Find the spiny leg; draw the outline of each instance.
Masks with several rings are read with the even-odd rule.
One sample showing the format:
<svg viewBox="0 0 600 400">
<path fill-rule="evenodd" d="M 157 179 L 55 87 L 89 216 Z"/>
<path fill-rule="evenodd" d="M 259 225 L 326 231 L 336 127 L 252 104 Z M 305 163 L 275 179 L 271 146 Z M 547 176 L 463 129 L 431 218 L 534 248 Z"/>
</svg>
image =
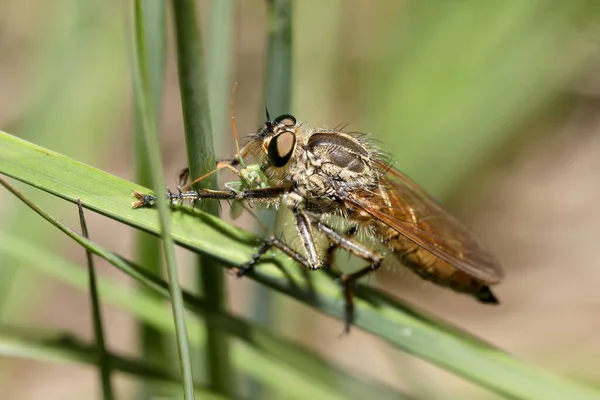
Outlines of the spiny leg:
<svg viewBox="0 0 600 400">
<path fill-rule="evenodd" d="M 252 270 L 263 255 L 272 248 L 277 248 L 295 261 L 308 268 L 308 261 L 304 256 L 290 247 L 281 240 L 273 236 L 270 239 L 265 241 L 257 250 L 257 251 L 247 263 L 239 268 L 236 274 L 238 277 L 242 277 Z"/>
<path fill-rule="evenodd" d="M 320 258 L 312 232 L 310 219 L 301 210 L 293 209 L 297 230 L 303 242 L 304 248 L 306 252 L 306 257 L 284 243 L 280 240 L 273 237 L 261 245 L 251 260 L 244 266 L 239 269 L 238 276 L 242 276 L 253 268 L 263 254 L 273 247 L 277 248 L 286 254 L 306 268 L 310 270 L 316 270 L 322 267 Z"/>
<path fill-rule="evenodd" d="M 318 220 L 317 219 L 314 223 L 319 231 L 326 235 L 330 242 L 337 247 L 341 248 L 369 262 L 369 265 L 351 274 L 343 274 L 340 278 L 340 282 L 342 286 L 343 294 L 345 301 L 345 332 L 349 333 L 354 317 L 354 285 L 358 279 L 371 273 L 380 268 L 385 256 L 373 251 L 359 243 L 342 235 L 329 226 Z"/>
<path fill-rule="evenodd" d="M 295 219 L 295 224 L 298 232 L 302 240 L 307 257 L 307 265 L 309 269 L 314 270 L 321 268 L 322 264 L 315 240 L 312 232 L 311 221 L 307 215 L 303 211 L 295 209 L 293 211 Z"/>
<path fill-rule="evenodd" d="M 328 238 L 334 249 L 341 248 L 369 262 L 368 266 L 350 274 L 345 274 L 340 277 L 345 303 L 345 332 L 348 333 L 353 322 L 354 312 L 354 286 L 357 280 L 381 267 L 384 256 L 367 248 L 361 244 L 346 237 L 324 223 L 318 220 L 318 214 L 306 213 L 299 210 L 293 210 L 296 220 L 297 229 L 303 241 L 308 258 L 291 248 L 280 240 L 273 237 L 261 245 L 251 260 L 238 271 L 238 276 L 242 276 L 252 269 L 264 254 L 273 247 L 277 248 L 308 269 L 315 270 L 322 267 L 311 229 L 313 225 Z M 347 234 L 354 234 L 355 228 L 351 228 Z"/>
<path fill-rule="evenodd" d="M 340 246 L 332 241 L 331 240 L 329 246 L 326 252 L 324 264 L 329 269 L 334 263 L 334 258 L 336 250 L 340 248 Z M 358 233 L 358 225 L 353 225 L 342 235 L 347 238 L 348 238 Z"/>
<path fill-rule="evenodd" d="M 166 197 L 169 201 L 174 202 L 189 200 L 193 202 L 204 199 L 227 200 L 268 200 L 273 200 L 282 196 L 285 192 L 287 188 L 279 187 L 266 187 L 268 188 L 246 189 L 240 191 L 201 189 L 193 191 L 180 191 L 176 193 L 168 191 Z M 132 204 L 133 209 L 152 205 L 156 197 L 153 195 L 149 195 L 134 191 L 132 195 L 140 200 Z"/>
</svg>

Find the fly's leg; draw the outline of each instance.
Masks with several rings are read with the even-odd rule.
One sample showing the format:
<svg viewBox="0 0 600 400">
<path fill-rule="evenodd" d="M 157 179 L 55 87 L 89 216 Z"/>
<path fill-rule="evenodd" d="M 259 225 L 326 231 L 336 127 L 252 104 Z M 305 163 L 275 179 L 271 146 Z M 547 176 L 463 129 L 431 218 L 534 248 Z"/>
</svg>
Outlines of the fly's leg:
<svg viewBox="0 0 600 400">
<path fill-rule="evenodd" d="M 330 241 L 330 244 L 326 252 L 325 260 L 324 264 L 328 269 L 333 265 L 334 261 L 334 257 L 336 250 L 340 248 L 340 246 L 332 241 Z M 342 235 L 347 238 L 348 238 L 357 234 L 359 229 L 357 225 L 353 225 Z"/>
<path fill-rule="evenodd" d="M 284 243 L 280 240 L 273 237 L 269 240 L 263 243 L 251 260 L 238 271 L 237 275 L 241 277 L 254 267 L 262 255 L 266 253 L 269 249 L 274 247 L 280 250 L 309 270 L 316 270 L 322 267 L 321 261 L 314 238 L 312 233 L 311 222 L 308 216 L 300 210 L 295 209 L 293 211 L 297 230 L 303 242 L 306 256 L 299 253 Z"/>
<path fill-rule="evenodd" d="M 349 333 L 352 324 L 354 319 L 354 287 L 357 280 L 375 271 L 381 267 L 384 259 L 384 255 L 377 253 L 357 242 L 344 236 L 325 224 L 317 220 L 314 224 L 319 231 L 326 235 L 330 242 L 336 248 L 341 248 L 356 256 L 368 261 L 369 265 L 353 273 L 347 274 L 343 274 L 340 278 L 345 304 L 345 332 Z"/>
<path fill-rule="evenodd" d="M 269 240 L 265 241 L 257 250 L 252 259 L 238 269 L 236 274 L 238 277 L 242 277 L 252 270 L 263 255 L 272 248 L 277 248 L 295 261 L 304 266 L 308 266 L 308 261 L 304 256 L 293 249 L 276 237 L 272 236 Z"/>
<path fill-rule="evenodd" d="M 312 231 L 311 222 L 308 216 L 300 210 L 293 210 L 297 230 L 302 240 L 306 253 L 307 263 L 306 265 L 309 269 L 314 270 L 321 268 L 322 264 Z"/>
<path fill-rule="evenodd" d="M 284 194 L 286 189 L 282 187 L 266 187 L 268 188 L 247 189 L 237 192 L 233 191 L 221 190 L 202 189 L 191 191 L 180 191 L 176 193 L 168 191 L 165 197 L 171 202 L 177 202 L 187 200 L 194 202 L 200 200 L 206 199 L 225 200 L 250 200 L 248 201 L 273 200 L 279 198 Z M 150 195 L 134 191 L 132 195 L 140 200 L 132 204 L 133 209 L 152 205 L 157 197 Z"/>
</svg>

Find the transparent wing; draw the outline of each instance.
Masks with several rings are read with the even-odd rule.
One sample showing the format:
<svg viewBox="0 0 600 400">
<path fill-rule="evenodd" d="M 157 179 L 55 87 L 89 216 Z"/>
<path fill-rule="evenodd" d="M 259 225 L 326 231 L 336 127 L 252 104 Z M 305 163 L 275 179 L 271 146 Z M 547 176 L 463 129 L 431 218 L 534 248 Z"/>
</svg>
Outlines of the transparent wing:
<svg viewBox="0 0 600 400">
<path fill-rule="evenodd" d="M 470 275 L 488 284 L 498 283 L 503 278 L 503 273 L 496 259 L 480 245 L 471 229 L 443 209 L 441 205 L 407 176 L 379 161 L 378 167 L 386 171 L 382 184 L 382 188 L 375 191 L 360 191 L 351 194 L 349 201 L 355 207 L 362 210 L 391 228 L 442 260 Z"/>
</svg>

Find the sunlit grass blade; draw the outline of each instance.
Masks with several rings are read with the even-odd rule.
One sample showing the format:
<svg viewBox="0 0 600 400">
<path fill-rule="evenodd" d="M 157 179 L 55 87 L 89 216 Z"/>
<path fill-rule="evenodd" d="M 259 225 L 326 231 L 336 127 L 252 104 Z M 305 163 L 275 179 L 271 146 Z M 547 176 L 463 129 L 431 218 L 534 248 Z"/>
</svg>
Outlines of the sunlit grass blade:
<svg viewBox="0 0 600 400">
<path fill-rule="evenodd" d="M 147 55 L 147 63 L 150 93 L 152 100 L 153 114 L 156 119 L 155 125 L 160 127 L 160 117 L 164 80 L 166 32 L 166 0 L 145 1 L 141 5 L 145 23 L 144 38 L 146 43 Z M 170 354 L 167 350 L 167 342 L 162 334 L 151 326 L 143 323 L 139 326 L 139 346 L 141 350 L 142 357 L 149 362 L 166 365 L 171 362 Z M 139 263 L 150 271 L 157 275 L 162 275 L 162 257 L 159 239 L 140 230 L 136 235 L 136 258 Z M 144 145 L 141 116 L 139 112 L 134 113 L 134 122 L 136 181 L 145 186 L 151 186 L 150 165 Z M 142 382 L 142 398 L 149 400 L 158 397 L 162 394 L 151 382 Z"/>
<path fill-rule="evenodd" d="M 375 289 L 359 286 L 356 302 L 356 326 L 374 334 L 395 346 L 438 365 L 492 390 L 515 398 L 549 400 L 570 398 L 585 399 L 597 399 L 600 394 L 584 386 L 524 364 L 511 356 L 443 323 L 412 306 L 402 303 Z M 147 190 L 134 184 L 4 133 L 0 133 L 0 172 L 73 202 L 80 197 L 85 207 L 125 223 L 156 234 L 160 232 L 156 210 L 150 209 L 131 210 L 130 190 Z M 173 238 L 181 245 L 198 252 L 211 255 L 230 265 L 241 265 L 253 255 L 257 244 L 256 237 L 202 212 L 185 208 L 173 213 Z M 267 257 L 249 277 L 338 319 L 343 319 L 343 303 L 339 286 L 324 274 L 313 273 L 312 285 L 308 286 L 298 267 L 285 257 L 278 255 L 274 257 Z"/>
<path fill-rule="evenodd" d="M 111 382 L 111 368 L 110 361 L 108 357 L 106 349 L 100 304 L 97 288 L 96 277 L 96 273 L 92 253 L 86 248 L 86 256 L 88 269 L 89 283 L 89 290 L 92 309 L 92 318 L 95 342 L 97 347 L 97 360 L 100 372 L 100 378 L 103 397 L 106 400 L 110 400 L 114 398 L 114 393 Z M 77 201 L 80 223 L 83 237 L 89 240 L 89 236 L 83 208 L 79 199 Z"/>
<path fill-rule="evenodd" d="M 96 346 L 85 342 L 67 333 L 48 331 L 33 331 L 29 328 L 20 328 L 12 326 L 0 326 L 0 356 L 34 360 L 40 362 L 65 363 L 98 366 Z M 173 389 L 175 385 L 179 387 L 181 383 L 180 378 L 165 370 L 144 361 L 122 356 L 108 352 L 107 356 L 111 365 L 114 370 L 154 384 Z M 195 386 L 196 395 L 203 399 L 224 399 L 200 386 Z"/>
<path fill-rule="evenodd" d="M 208 89 L 203 58 L 203 43 L 199 23 L 196 18 L 197 10 L 194 0 L 174 0 L 172 4 L 176 37 L 178 71 L 188 159 L 191 181 L 215 169 L 215 160 Z M 204 357 L 210 387 L 224 395 L 230 395 L 232 387 L 228 337 L 209 324 L 207 328 L 207 345 Z M 209 303 L 218 311 L 224 311 L 226 307 L 226 284 L 224 270 L 215 259 L 204 255 L 198 257 L 198 286 Z M 214 202 L 205 202 L 201 206 L 204 211 L 218 216 L 218 205 Z M 214 188 L 215 176 L 211 175 L 194 186 Z"/>
<path fill-rule="evenodd" d="M 156 123 L 150 90 L 150 85 L 147 65 L 148 61 L 145 36 L 144 19 L 141 0 L 136 0 L 134 7 L 135 24 L 134 37 L 134 59 L 133 73 L 134 89 L 138 111 L 142 125 L 144 147 L 148 156 L 150 176 L 153 186 L 157 191 L 165 187 L 163 175 L 161 158 L 156 129 Z M 189 400 L 194 399 L 193 379 L 186 325 L 181 291 L 175 257 L 170 216 L 166 202 L 162 196 L 158 196 L 157 201 L 162 240 L 168 274 L 173 314 L 177 336 L 177 346 L 183 385 L 184 399 Z"/>
</svg>

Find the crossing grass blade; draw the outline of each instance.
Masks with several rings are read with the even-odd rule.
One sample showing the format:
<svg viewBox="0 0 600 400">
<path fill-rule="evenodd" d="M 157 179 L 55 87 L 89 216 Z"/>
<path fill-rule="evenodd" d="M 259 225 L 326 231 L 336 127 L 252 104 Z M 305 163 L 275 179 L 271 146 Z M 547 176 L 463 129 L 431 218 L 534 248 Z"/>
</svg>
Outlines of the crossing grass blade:
<svg viewBox="0 0 600 400">
<path fill-rule="evenodd" d="M 172 4 L 176 41 L 179 78 L 190 178 L 195 179 L 215 169 L 215 159 L 207 80 L 205 74 L 203 51 L 203 44 L 195 0 L 173 0 Z M 229 396 L 232 388 L 228 337 L 217 329 L 207 325 L 208 345 L 203 356 L 211 388 L 225 396 Z M 197 264 L 198 288 L 218 312 L 226 309 L 226 282 L 223 269 L 216 260 L 206 255 L 199 255 Z M 205 212 L 217 216 L 219 211 L 217 204 L 209 202 L 200 205 Z M 214 188 L 216 181 L 214 176 L 210 176 L 195 185 L 197 187 Z"/>
<path fill-rule="evenodd" d="M 96 271 L 92 253 L 86 248 L 86 255 L 88 270 L 89 284 L 89 288 L 92 310 L 92 319 L 94 332 L 94 336 L 97 348 L 97 362 L 99 366 L 102 391 L 104 400 L 110 400 L 114 398 L 114 393 L 111 381 L 111 368 L 110 361 L 107 354 L 105 342 L 105 338 L 101 312 L 101 308 L 97 288 L 97 282 Z M 89 239 L 88 230 L 83 208 L 80 201 L 78 199 L 77 204 L 83 238 Z"/>
<path fill-rule="evenodd" d="M 373 334 L 393 345 L 442 367 L 493 391 L 511 398 L 549 400 L 570 398 L 585 399 L 600 399 L 600 393 L 577 383 L 547 373 L 523 363 L 511 356 L 411 306 L 394 299 L 378 290 L 362 286 L 357 290 L 356 308 L 356 326 Z M 0 172 L 72 202 L 80 197 L 84 207 L 140 229 L 157 234 L 160 232 L 156 209 L 131 210 L 131 190 L 145 191 L 146 189 L 53 152 L 4 133 L 0 133 Z M 252 256 L 258 243 L 256 237 L 216 218 L 196 210 L 184 208 L 173 211 L 173 238 L 178 244 L 203 254 L 209 254 L 230 266 L 242 264 Z M 248 277 L 343 321 L 343 306 L 339 286 L 324 274 L 313 273 L 312 285 L 308 286 L 299 268 L 285 257 L 274 252 Z"/>
<path fill-rule="evenodd" d="M 136 0 L 133 6 L 134 16 L 134 33 L 133 79 L 137 110 L 140 121 L 144 147 L 148 156 L 150 177 L 153 186 L 156 190 L 165 187 L 160 151 L 157 134 L 156 122 L 150 88 L 147 48 L 144 16 L 141 0 Z M 192 370 L 185 317 L 176 261 L 175 257 L 170 215 L 167 208 L 166 200 L 160 196 L 157 200 L 157 205 L 161 236 L 169 281 L 169 287 L 171 295 L 173 316 L 176 331 L 177 347 L 182 376 L 183 390 L 185 400 L 194 400 L 194 390 Z"/>
<path fill-rule="evenodd" d="M 407 395 L 351 374 L 345 373 L 317 355 L 257 325 L 253 325 L 241 319 L 224 312 L 215 311 L 209 301 L 200 298 L 184 290 L 183 301 L 187 309 L 192 313 L 204 319 L 220 330 L 236 337 L 247 345 L 247 349 L 255 347 L 256 351 L 248 351 L 238 350 L 241 355 L 233 358 L 240 369 L 250 369 L 250 375 L 275 389 L 281 389 L 279 382 L 273 379 L 272 370 L 289 370 L 288 379 L 291 375 L 299 388 L 306 386 L 318 387 L 323 385 L 329 389 L 325 391 L 345 389 L 344 393 L 335 395 L 343 399 L 345 393 L 352 393 L 358 399 L 374 394 L 381 399 L 408 399 Z M 68 227 L 41 209 L 14 187 L 0 177 L 0 183 L 35 212 L 82 246 L 88 251 L 104 259 L 138 282 L 147 289 L 142 297 L 170 299 L 170 295 L 167 283 L 158 276 L 91 241 Z M 48 256 L 37 250 L 35 261 L 43 265 L 52 255 Z M 161 330 L 149 323 L 148 326 L 162 334 Z M 254 367 L 259 364 L 265 365 L 259 370 Z M 263 371 L 266 373 L 256 375 L 256 371 Z M 329 377 L 335 377 L 337 381 L 331 381 Z M 58 274 L 59 279 L 64 275 Z M 142 313 L 141 320 L 145 321 Z M 62 266 L 55 269 L 61 270 Z"/>
<path fill-rule="evenodd" d="M 145 23 L 144 38 L 147 50 L 147 62 L 150 93 L 152 100 L 153 115 L 156 119 L 156 126 L 160 126 L 160 113 L 164 83 L 166 28 L 166 0 L 156 0 L 141 3 Z M 151 326 L 142 323 L 139 327 L 139 345 L 142 357 L 149 362 L 160 363 L 164 365 L 172 363 L 165 337 Z M 135 242 L 136 260 L 147 269 L 157 275 L 162 275 L 162 256 L 159 238 L 140 231 L 136 233 Z M 140 113 L 136 111 L 134 115 L 134 139 L 135 145 L 133 150 L 135 159 L 136 181 L 145 186 L 151 186 L 150 163 L 144 146 L 143 127 Z M 151 381 L 143 381 L 141 389 L 141 398 L 150 400 L 163 395 Z M 144 290 L 143 286 L 140 290 Z"/>
<path fill-rule="evenodd" d="M 196 347 L 205 347 L 206 333 L 203 323 L 198 319 L 199 315 L 223 331 L 236 335 L 240 340 L 235 342 L 234 351 L 234 361 L 238 368 L 276 390 L 282 395 L 296 399 L 314 398 L 319 399 L 337 399 L 346 397 L 335 387 L 322 377 L 333 374 L 341 378 L 358 393 L 367 393 L 375 395 L 382 399 L 409 399 L 409 397 L 381 385 L 364 381 L 358 377 L 343 373 L 305 349 L 298 348 L 293 344 L 262 329 L 232 316 L 216 313 L 206 301 L 184 292 L 184 298 L 189 310 L 193 313 L 188 320 L 191 342 Z M 0 254 L 7 254 L 19 260 L 26 261 L 28 266 L 55 279 L 79 289 L 86 289 L 86 276 L 83 269 L 51 253 L 37 248 L 35 244 L 13 237 L 0 230 Z M 107 303 L 122 308 L 161 332 L 175 334 L 169 313 L 154 297 L 142 292 L 131 292 L 126 286 L 116 284 L 106 279 L 98 279 L 100 292 Z M 130 275 L 138 278 L 163 296 L 168 297 L 169 293 L 167 283 L 151 275 L 144 269 L 130 263 L 109 252 L 107 259 L 112 259 L 115 265 L 125 266 L 122 270 L 135 272 Z M 108 254 L 105 250 L 80 236 L 80 240 L 92 251 L 99 254 Z"/>
<path fill-rule="evenodd" d="M 68 333 L 56 331 L 33 331 L 29 328 L 24 328 L 12 326 L 0 326 L 0 356 L 34 360 L 38 362 L 43 362 L 75 364 L 98 366 L 96 346 L 88 343 Z M 181 386 L 181 379 L 169 372 L 154 365 L 146 363 L 145 361 L 107 352 L 107 357 L 114 370 L 131 376 L 173 390 L 173 387 Z M 195 394 L 203 399 L 223 400 L 224 398 L 215 394 L 199 386 L 195 386 Z"/>
<path fill-rule="evenodd" d="M 292 33 L 293 15 L 292 2 L 288 0 L 274 0 L 269 3 L 269 27 L 267 47 L 265 77 L 266 106 L 273 117 L 285 114 L 291 113 L 292 89 L 292 58 L 293 48 Z M 256 286 L 252 294 L 252 313 L 256 321 L 268 327 L 276 327 L 278 309 L 273 292 L 262 286 Z M 262 225 L 268 227 L 264 234 L 266 238 L 277 228 L 279 211 L 271 209 L 268 210 L 260 210 L 258 215 Z M 249 381 L 250 391 L 254 397 L 268 396 L 256 382 Z"/>
</svg>

